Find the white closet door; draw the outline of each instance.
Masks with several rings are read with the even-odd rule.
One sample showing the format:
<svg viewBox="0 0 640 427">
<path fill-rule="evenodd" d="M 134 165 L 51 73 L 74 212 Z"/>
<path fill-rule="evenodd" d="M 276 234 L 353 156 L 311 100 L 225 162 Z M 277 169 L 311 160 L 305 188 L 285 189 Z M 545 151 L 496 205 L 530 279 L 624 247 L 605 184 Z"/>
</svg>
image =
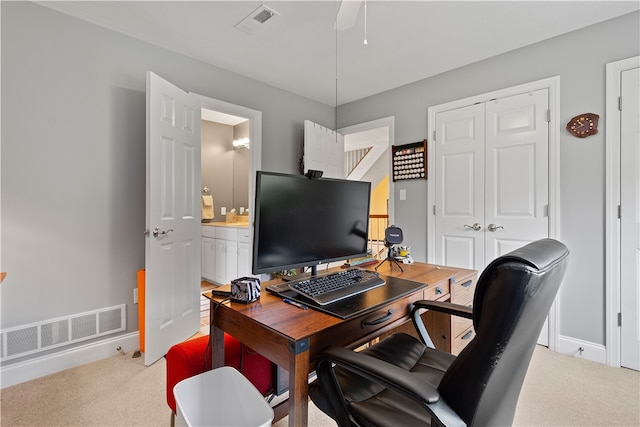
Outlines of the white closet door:
<svg viewBox="0 0 640 427">
<path fill-rule="evenodd" d="M 623 107 L 621 113 L 621 202 L 622 211 L 620 228 L 621 244 L 621 311 L 622 315 L 621 338 L 621 365 L 636 370 L 640 370 L 640 101 L 639 97 L 640 89 L 640 67 L 622 72 L 622 91 Z"/>
<path fill-rule="evenodd" d="M 497 257 L 536 239 L 548 237 L 548 160 L 549 128 L 547 120 L 548 100 L 548 88 L 442 112 L 436 115 L 435 163 L 435 263 L 482 271 L 487 264 Z"/>
<path fill-rule="evenodd" d="M 523 246 L 532 241 L 548 236 L 548 124 L 547 120 L 548 100 L 548 89 L 543 89 L 536 91 L 494 100 L 486 102 L 486 115 L 485 210 L 484 214 L 485 234 L 485 264 L 501 255 Z"/>
<path fill-rule="evenodd" d="M 479 104 L 440 113 L 436 116 L 435 167 L 434 175 L 436 182 L 435 197 L 436 203 L 435 238 L 435 263 L 439 264 L 472 269 L 481 269 L 484 262 L 484 142 L 485 126 L 484 105 Z"/>
</svg>

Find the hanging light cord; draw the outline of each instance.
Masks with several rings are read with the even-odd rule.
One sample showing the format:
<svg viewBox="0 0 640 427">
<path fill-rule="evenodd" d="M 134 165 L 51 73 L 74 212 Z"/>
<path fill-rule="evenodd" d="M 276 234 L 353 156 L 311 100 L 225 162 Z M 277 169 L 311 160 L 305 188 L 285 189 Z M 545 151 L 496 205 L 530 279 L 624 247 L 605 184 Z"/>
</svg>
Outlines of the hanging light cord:
<svg viewBox="0 0 640 427">
<path fill-rule="evenodd" d="M 334 129 L 336 132 L 336 143 L 337 141 L 337 130 L 338 126 L 337 125 L 338 115 L 337 111 L 338 105 L 338 29 L 336 24 L 335 31 L 335 52 L 336 56 L 335 61 L 335 96 L 334 119 Z M 336 18 L 339 11 L 340 5 L 340 0 L 336 0 Z M 337 17 L 336 20 L 337 23 Z"/>
<path fill-rule="evenodd" d="M 366 47 L 367 43 L 367 0 L 364 0 L 364 44 Z"/>
</svg>

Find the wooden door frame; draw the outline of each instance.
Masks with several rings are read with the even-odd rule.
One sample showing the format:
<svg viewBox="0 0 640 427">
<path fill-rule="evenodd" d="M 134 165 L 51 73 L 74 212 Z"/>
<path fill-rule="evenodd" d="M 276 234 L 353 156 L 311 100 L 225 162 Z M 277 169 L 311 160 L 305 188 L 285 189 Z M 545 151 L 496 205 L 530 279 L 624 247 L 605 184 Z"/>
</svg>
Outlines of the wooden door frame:
<svg viewBox="0 0 640 427">
<path fill-rule="evenodd" d="M 640 65 L 640 55 L 606 64 L 606 104 L 605 129 L 606 163 L 605 184 L 606 188 L 605 205 L 605 279 L 605 332 L 606 362 L 608 366 L 621 367 L 621 329 L 618 323 L 618 314 L 621 310 L 620 301 L 621 289 L 620 272 L 620 220 L 618 215 L 621 187 L 620 178 L 621 164 L 620 166 L 621 135 L 619 101 L 621 86 L 621 72 L 625 70 L 635 68 Z"/>
<path fill-rule="evenodd" d="M 548 237 L 558 239 L 560 235 L 560 130 L 560 76 L 554 76 L 548 78 L 535 81 L 433 106 L 428 108 L 427 127 L 427 135 L 433 137 L 435 130 L 435 118 L 438 113 L 475 104 L 481 102 L 486 102 L 496 98 L 502 98 L 542 89 L 549 89 L 549 157 L 548 161 L 549 209 L 549 230 Z M 431 143 L 427 148 L 428 155 L 427 204 L 427 263 L 433 263 L 435 259 L 435 216 L 434 212 L 435 202 L 435 144 Z M 549 336 L 549 348 L 555 352 L 559 346 L 559 305 L 560 293 L 552 305 L 548 316 Z"/>
</svg>

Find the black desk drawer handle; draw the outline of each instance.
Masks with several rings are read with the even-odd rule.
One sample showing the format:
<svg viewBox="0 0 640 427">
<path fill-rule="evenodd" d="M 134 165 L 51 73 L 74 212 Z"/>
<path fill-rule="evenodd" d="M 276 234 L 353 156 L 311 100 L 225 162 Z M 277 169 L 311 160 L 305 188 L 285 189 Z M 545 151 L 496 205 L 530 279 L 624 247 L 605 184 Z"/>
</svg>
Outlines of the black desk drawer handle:
<svg viewBox="0 0 640 427">
<path fill-rule="evenodd" d="M 467 288 L 465 287 L 470 287 L 472 284 L 472 280 L 470 280 L 466 282 L 461 284 L 460 286 L 464 287 Z"/>
<path fill-rule="evenodd" d="M 387 314 L 382 317 L 372 321 L 362 320 L 361 323 L 361 328 L 363 328 L 367 326 L 377 325 L 382 323 L 388 320 L 392 317 L 392 313 L 393 313 L 391 309 L 389 309 L 387 313 Z"/>
<path fill-rule="evenodd" d="M 472 331 L 468 331 L 468 332 L 464 334 L 461 338 L 461 340 L 466 340 L 470 338 L 471 338 L 473 332 Z"/>
</svg>

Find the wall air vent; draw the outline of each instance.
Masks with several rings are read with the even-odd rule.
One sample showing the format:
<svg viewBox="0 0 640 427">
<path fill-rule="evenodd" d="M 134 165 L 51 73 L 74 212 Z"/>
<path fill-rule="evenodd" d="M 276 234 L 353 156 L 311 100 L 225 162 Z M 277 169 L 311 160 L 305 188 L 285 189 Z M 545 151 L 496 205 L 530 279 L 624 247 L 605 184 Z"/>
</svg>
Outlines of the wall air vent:
<svg viewBox="0 0 640 427">
<path fill-rule="evenodd" d="M 235 25 L 234 28 L 251 35 L 262 26 L 262 25 L 273 17 L 280 14 L 279 13 L 268 7 L 263 4 L 253 11 L 246 17 Z"/>
<path fill-rule="evenodd" d="M 4 361 L 48 350 L 66 345 L 73 344 L 113 333 L 126 331 L 126 304 L 91 311 L 9 328 L 0 331 L 0 360 Z"/>
</svg>

